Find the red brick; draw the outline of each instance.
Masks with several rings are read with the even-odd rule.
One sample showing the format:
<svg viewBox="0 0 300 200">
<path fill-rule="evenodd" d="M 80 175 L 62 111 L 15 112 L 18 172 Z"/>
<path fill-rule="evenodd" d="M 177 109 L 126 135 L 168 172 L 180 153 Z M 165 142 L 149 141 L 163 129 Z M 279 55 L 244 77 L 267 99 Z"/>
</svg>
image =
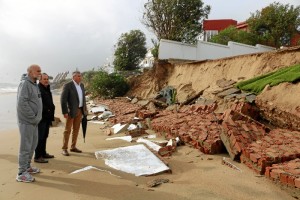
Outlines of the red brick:
<svg viewBox="0 0 300 200">
<path fill-rule="evenodd" d="M 288 178 L 288 185 L 289 185 L 293 187 L 295 186 L 295 177 L 291 176 L 286 177 Z"/>
<path fill-rule="evenodd" d="M 234 146 L 236 142 L 236 137 L 233 135 L 231 135 L 230 138 L 229 137 L 231 147 L 235 147 Z"/>
<path fill-rule="evenodd" d="M 266 152 L 267 156 L 268 156 L 267 159 L 269 161 L 275 162 L 275 163 L 279 161 L 279 157 L 278 153 Z"/>
<path fill-rule="evenodd" d="M 244 131 L 249 132 L 249 130 L 248 126 L 244 123 L 241 124 L 243 125 L 241 125 L 244 130 Z"/>
<path fill-rule="evenodd" d="M 288 175 L 284 173 L 281 173 L 280 176 L 280 182 L 284 184 L 288 184 Z"/>
<path fill-rule="evenodd" d="M 237 140 L 241 141 L 243 144 L 248 144 L 249 143 L 246 138 L 245 138 L 241 135 L 239 135 Z"/>
<path fill-rule="evenodd" d="M 255 153 L 251 153 L 250 156 L 251 161 L 253 161 L 255 163 L 259 162 L 258 161 L 259 158 L 260 160 L 261 156 Z"/>
<path fill-rule="evenodd" d="M 266 177 L 269 178 L 270 178 L 270 171 L 273 169 L 270 167 L 266 167 L 265 174 Z"/>
<path fill-rule="evenodd" d="M 279 179 L 281 173 L 284 173 L 284 171 L 279 169 L 272 169 L 270 173 L 270 175 L 273 179 L 277 180 L 275 179 Z"/>
</svg>

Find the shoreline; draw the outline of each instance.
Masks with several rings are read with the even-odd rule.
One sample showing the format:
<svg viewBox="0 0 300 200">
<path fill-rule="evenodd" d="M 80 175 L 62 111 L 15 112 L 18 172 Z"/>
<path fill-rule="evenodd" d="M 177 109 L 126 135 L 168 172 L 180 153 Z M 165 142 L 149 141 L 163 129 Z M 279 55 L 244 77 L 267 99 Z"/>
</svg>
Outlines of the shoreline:
<svg viewBox="0 0 300 200">
<path fill-rule="evenodd" d="M 172 173 L 161 173 L 157 175 L 149 176 L 136 176 L 110 168 L 105 164 L 104 160 L 95 158 L 95 151 L 110 149 L 138 144 L 119 140 L 112 140 L 108 141 L 104 139 L 115 136 L 108 136 L 100 124 L 88 123 L 86 138 L 85 143 L 83 141 L 82 132 L 79 133 L 78 142 L 78 148 L 84 151 L 80 154 L 70 152 L 71 156 L 68 157 L 61 155 L 62 138 L 62 134 L 64 127 L 64 119 L 62 116 L 59 104 L 59 95 L 53 95 L 53 99 L 56 106 L 55 115 L 63 121 L 56 127 L 51 127 L 47 143 L 47 151 L 51 154 L 55 154 L 55 159 L 49 159 L 49 163 L 45 164 L 37 163 L 32 163 L 32 165 L 40 168 L 42 173 L 34 175 L 36 181 L 32 183 L 20 183 L 15 181 L 18 166 L 17 161 L 19 146 L 19 136 L 18 129 L 0 131 L 0 138 L 2 142 L 0 149 L 1 155 L 0 157 L 2 169 L 0 173 L 1 177 L 1 184 L 0 199 L 33 199 L 41 197 L 46 200 L 55 199 L 115 199 L 132 199 L 130 200 L 149 199 L 189 199 L 193 200 L 204 199 L 211 199 L 226 200 L 231 199 L 252 200 L 256 199 L 275 200 L 293 200 L 294 198 L 285 191 L 264 177 L 258 176 L 244 165 L 239 163 L 234 164 L 243 171 L 235 170 L 221 163 L 223 157 L 228 158 L 228 155 L 206 155 L 186 145 L 178 147 L 171 157 L 165 159 L 171 169 Z M 168 179 L 170 183 L 165 183 L 153 188 L 148 188 L 147 183 L 155 179 Z M 105 171 L 101 171 L 93 169 L 74 174 L 70 173 L 88 166 L 92 166 Z"/>
</svg>

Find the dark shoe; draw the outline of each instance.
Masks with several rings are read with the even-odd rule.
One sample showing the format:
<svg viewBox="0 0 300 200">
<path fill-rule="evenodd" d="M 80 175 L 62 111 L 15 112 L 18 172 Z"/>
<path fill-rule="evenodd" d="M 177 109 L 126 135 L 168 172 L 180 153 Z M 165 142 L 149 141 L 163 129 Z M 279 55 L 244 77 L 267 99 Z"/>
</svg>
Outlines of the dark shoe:
<svg viewBox="0 0 300 200">
<path fill-rule="evenodd" d="M 68 150 L 63 150 L 62 153 L 62 155 L 67 156 L 71 155 L 70 154 L 69 155 Z"/>
<path fill-rule="evenodd" d="M 71 152 L 82 153 L 82 151 L 76 148 L 72 149 L 70 149 Z"/>
<path fill-rule="evenodd" d="M 42 157 L 37 158 L 39 159 L 34 159 L 34 162 L 39 163 L 48 163 L 48 160 L 46 160 Z"/>
<path fill-rule="evenodd" d="M 42 157 L 44 158 L 51 159 L 49 158 L 54 158 L 54 155 L 51 155 L 47 153 Z"/>
</svg>

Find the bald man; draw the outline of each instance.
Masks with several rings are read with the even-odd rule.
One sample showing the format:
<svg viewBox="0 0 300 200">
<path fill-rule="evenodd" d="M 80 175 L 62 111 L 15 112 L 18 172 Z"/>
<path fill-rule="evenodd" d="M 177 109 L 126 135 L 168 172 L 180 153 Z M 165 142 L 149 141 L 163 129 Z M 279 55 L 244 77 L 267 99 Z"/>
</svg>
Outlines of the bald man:
<svg viewBox="0 0 300 200">
<path fill-rule="evenodd" d="M 30 175 L 41 172 L 38 168 L 31 166 L 31 160 L 38 142 L 38 125 L 42 117 L 42 101 L 40 92 L 38 87 L 37 82 L 41 75 L 41 69 L 39 65 L 34 65 L 28 66 L 27 72 L 27 76 L 23 78 L 20 83 L 18 88 L 17 97 L 17 116 L 20 135 L 20 139 L 19 158 L 18 160 L 19 164 L 19 168 L 18 173 L 16 179 L 19 182 L 32 182 L 36 179 Z"/>
</svg>

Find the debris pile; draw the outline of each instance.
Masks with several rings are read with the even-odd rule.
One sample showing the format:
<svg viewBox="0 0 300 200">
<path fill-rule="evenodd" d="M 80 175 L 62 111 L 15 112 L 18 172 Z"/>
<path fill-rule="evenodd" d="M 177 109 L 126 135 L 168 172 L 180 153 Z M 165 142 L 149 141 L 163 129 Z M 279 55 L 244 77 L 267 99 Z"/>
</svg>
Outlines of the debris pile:
<svg viewBox="0 0 300 200">
<path fill-rule="evenodd" d="M 220 153 L 224 151 L 224 147 L 222 144 L 220 137 L 221 129 L 219 123 L 218 115 L 212 112 L 216 105 L 214 104 L 210 106 L 204 105 L 199 105 L 185 106 L 181 108 L 178 112 L 168 111 L 164 111 L 162 115 L 158 115 L 151 121 L 151 125 L 152 129 L 156 131 L 159 135 L 164 137 L 168 139 L 178 137 L 187 144 L 189 144 L 203 152 L 207 154 L 213 154 Z"/>
<path fill-rule="evenodd" d="M 251 143 L 256 141 L 266 135 L 269 130 L 267 127 L 260 123 L 247 116 L 233 110 L 227 110 L 223 115 L 222 129 L 222 133 L 220 135 L 221 139 L 227 150 L 232 160 L 240 160 L 240 156 L 242 152 L 242 149 L 246 148 Z"/>
<path fill-rule="evenodd" d="M 300 159 L 298 158 L 290 161 L 277 164 L 273 164 L 272 166 L 266 167 L 266 171 L 265 173 L 266 177 L 267 177 L 276 182 L 293 187 L 300 188 Z"/>
<path fill-rule="evenodd" d="M 241 161 L 258 173 L 261 174 L 265 174 L 266 168 L 274 164 L 280 163 L 298 158 L 300 158 L 300 133 L 295 131 L 291 131 L 282 129 L 273 129 L 270 133 L 255 142 L 252 143 L 247 147 L 242 150 L 243 152 L 241 156 Z"/>
<path fill-rule="evenodd" d="M 119 98 L 111 100 L 98 100 L 98 103 L 108 106 L 113 116 L 107 119 L 112 124 L 119 124 L 126 127 L 124 133 L 133 137 L 139 137 L 147 134 L 147 129 L 154 130 L 155 134 L 169 141 L 169 145 L 160 143 L 161 147 L 157 151 L 160 156 L 171 156 L 178 146 L 183 143 L 191 146 L 206 154 L 219 154 L 227 151 L 232 161 L 223 160 L 222 164 L 236 168 L 233 162 L 241 162 L 259 174 L 265 175 L 275 181 L 286 183 L 292 187 L 299 189 L 299 168 L 294 167 L 294 173 L 286 169 L 287 163 L 295 163 L 299 166 L 300 150 L 300 132 L 298 132 L 299 123 L 299 110 L 281 110 L 277 107 L 272 107 L 272 101 L 263 101 L 254 94 L 243 92 L 235 87 L 236 81 L 229 79 L 222 78 L 214 82 L 203 77 L 203 81 L 198 79 L 199 83 L 192 79 L 193 83 L 180 85 L 169 80 L 169 82 L 178 87 L 167 88 L 166 92 L 161 92 L 159 98 L 150 98 L 141 100 L 138 96 L 131 98 Z M 183 73 L 180 69 L 188 70 L 182 66 L 172 74 L 173 67 L 158 70 L 166 72 L 161 74 L 172 76 L 176 78 Z M 142 92 L 149 94 L 159 87 L 153 87 Z M 205 73 L 210 70 L 205 66 L 198 71 Z M 271 69 L 264 67 L 265 71 L 270 71 L 280 67 L 276 66 Z M 219 68 L 218 64 L 211 70 L 216 73 Z M 235 75 L 236 80 L 248 78 Z M 176 102 L 175 94 L 181 97 L 180 101 Z M 136 124 L 136 128 L 129 130 L 131 124 Z M 203 84 L 198 91 L 194 90 L 198 85 Z M 276 128 L 275 123 L 282 126 Z M 272 118 L 275 121 L 267 121 Z M 192 64 L 191 68 L 196 69 Z M 256 74 L 255 69 L 252 74 Z M 213 73 L 217 77 L 221 76 Z M 168 80 L 165 76 L 163 80 Z M 275 116 L 281 113 L 279 117 Z M 272 117 L 273 113 L 277 114 Z M 182 94 L 179 92 L 187 92 Z"/>
</svg>

